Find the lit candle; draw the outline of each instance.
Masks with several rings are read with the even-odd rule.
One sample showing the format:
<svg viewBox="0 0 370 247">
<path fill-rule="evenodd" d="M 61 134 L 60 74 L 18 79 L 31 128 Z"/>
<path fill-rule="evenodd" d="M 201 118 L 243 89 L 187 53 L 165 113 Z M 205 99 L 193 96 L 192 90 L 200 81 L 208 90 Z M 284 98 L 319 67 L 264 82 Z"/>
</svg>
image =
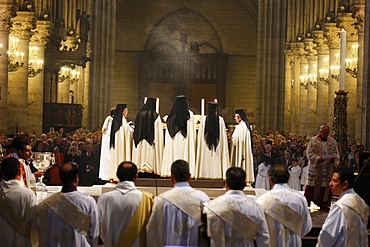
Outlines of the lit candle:
<svg viewBox="0 0 370 247">
<path fill-rule="evenodd" d="M 213 101 L 217 103 L 219 101 L 217 99 L 213 99 L 215 100 Z"/>
<path fill-rule="evenodd" d="M 147 97 L 144 97 L 144 105 L 147 101 Z"/>
<path fill-rule="evenodd" d="M 201 101 L 201 116 L 204 116 L 204 104 L 205 102 L 203 98 Z"/>
<path fill-rule="evenodd" d="M 159 115 L 159 98 L 157 98 L 156 103 L 156 111 Z"/>
<path fill-rule="evenodd" d="M 345 71 L 346 61 L 345 63 L 346 57 L 346 32 L 343 28 L 342 31 L 340 33 L 340 62 L 339 81 L 339 90 L 345 90 Z"/>
</svg>

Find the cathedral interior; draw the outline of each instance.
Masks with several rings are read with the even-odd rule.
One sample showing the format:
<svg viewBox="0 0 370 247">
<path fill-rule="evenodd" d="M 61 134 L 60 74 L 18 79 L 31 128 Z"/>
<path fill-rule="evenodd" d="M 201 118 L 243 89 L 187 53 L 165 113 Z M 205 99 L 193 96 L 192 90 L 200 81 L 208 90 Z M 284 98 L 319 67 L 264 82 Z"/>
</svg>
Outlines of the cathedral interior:
<svg viewBox="0 0 370 247">
<path fill-rule="evenodd" d="M 92 129 L 100 126 L 112 106 L 121 103 L 127 103 L 129 108 L 128 120 L 133 120 L 145 97 L 160 98 L 159 113 L 163 116 L 168 114 L 177 95 L 187 95 L 190 110 L 200 115 L 200 102 L 217 100 L 220 105 L 220 115 L 224 117 L 226 123 L 233 123 L 234 109 L 243 108 L 258 132 L 265 133 L 269 129 L 295 133 L 311 137 L 318 133 L 319 126 L 325 123 L 335 126 L 337 131 L 346 133 L 346 138 L 370 147 L 370 126 L 366 124 L 370 118 L 369 76 L 370 2 L 363 0 L 276 0 L 272 1 L 252 0 L 116 0 L 110 1 L 64 0 L 0 0 L 0 134 L 9 135 L 22 131 L 39 133 L 47 131 L 51 127 L 69 130 L 83 126 Z"/>
</svg>

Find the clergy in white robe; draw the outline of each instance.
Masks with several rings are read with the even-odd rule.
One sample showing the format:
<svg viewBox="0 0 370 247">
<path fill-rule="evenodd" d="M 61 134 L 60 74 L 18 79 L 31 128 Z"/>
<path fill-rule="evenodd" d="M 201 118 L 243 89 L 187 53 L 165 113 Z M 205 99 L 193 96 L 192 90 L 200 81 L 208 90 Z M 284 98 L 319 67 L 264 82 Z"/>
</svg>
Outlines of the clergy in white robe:
<svg viewBox="0 0 370 247">
<path fill-rule="evenodd" d="M 37 207 L 38 224 L 37 224 L 40 246 L 50 247 L 55 246 L 97 246 L 99 237 L 99 228 L 98 209 L 95 200 L 90 196 L 77 191 L 78 177 L 78 168 L 76 164 L 72 163 L 67 163 L 62 165 L 59 171 L 62 184 L 63 184 L 62 191 L 55 194 L 42 201 Z"/>
<path fill-rule="evenodd" d="M 302 237 L 306 235 L 312 228 L 312 222 L 306 199 L 297 191 L 290 188 L 287 183 L 289 179 L 289 173 L 288 168 L 283 164 L 273 165 L 269 172 L 272 188 L 271 190 L 261 195 L 256 201 L 263 206 L 270 234 L 270 246 L 275 246 L 288 247 L 293 246 L 298 247 L 302 246 Z"/>
<path fill-rule="evenodd" d="M 116 176 L 116 171 L 119 164 L 124 161 L 131 161 L 133 137 L 133 130 L 128 123 L 126 119 L 128 112 L 127 104 L 118 104 L 116 107 L 113 120 L 111 129 L 110 142 L 110 151 L 109 174 L 109 179 L 118 180 Z"/>
<path fill-rule="evenodd" d="M 243 168 L 246 172 L 247 176 L 247 183 L 253 183 L 255 178 L 254 174 L 253 163 L 252 132 L 249 122 L 245 113 L 243 109 L 235 109 L 235 119 L 238 124 L 235 128 L 232 137 L 231 146 L 230 165 L 234 167 L 239 167 Z"/>
<path fill-rule="evenodd" d="M 269 246 L 269 234 L 264 212 L 262 206 L 257 203 L 252 199 L 246 196 L 243 191 L 246 184 L 246 173 L 242 168 L 236 167 L 230 167 L 226 173 L 226 188 L 227 192 L 223 195 L 216 198 L 209 202 L 204 204 L 204 211 L 207 215 L 207 232 L 211 239 L 211 246 L 231 246 L 235 247 L 240 246 L 254 247 L 254 241 L 256 241 L 257 246 Z"/>
<path fill-rule="evenodd" d="M 329 185 L 332 190 L 333 195 L 340 196 L 339 199 L 331 209 L 325 221 L 319 236 L 317 246 L 329 247 L 333 246 L 337 247 L 354 246 L 365 247 L 369 246 L 367 228 L 369 216 L 369 207 L 365 202 L 353 189 L 355 177 L 350 168 L 346 167 L 340 167 L 335 170 L 333 174 L 332 179 Z"/>
<path fill-rule="evenodd" d="M 135 122 L 134 141 L 132 159 L 133 163 L 137 164 L 139 171 L 154 173 L 160 175 L 163 158 L 164 140 L 163 126 L 160 115 L 156 111 L 156 98 L 148 98 L 146 102 L 135 118 Z"/>
<path fill-rule="evenodd" d="M 0 246 L 31 246 L 31 228 L 35 227 L 35 208 L 37 201 L 35 194 L 32 190 L 25 188 L 23 183 L 21 181 L 21 165 L 16 158 L 12 157 L 4 159 L 1 164 L 1 172 L 3 179 L 0 183 L 0 227 L 1 225 L 0 234 Z"/>
<path fill-rule="evenodd" d="M 195 175 L 197 178 L 216 179 L 224 179 L 226 171 L 229 167 L 229 159 L 228 146 L 225 123 L 222 117 L 218 116 L 218 103 L 214 102 L 209 102 L 208 107 L 208 114 L 206 118 L 201 122 L 200 128 L 198 132 L 198 137 L 196 165 L 197 174 Z"/>
<path fill-rule="evenodd" d="M 137 178 L 137 166 L 131 162 L 122 162 L 117 169 L 117 176 L 120 182 L 116 186 L 114 190 L 102 194 L 99 198 L 98 202 L 100 225 L 100 235 L 103 241 L 105 247 L 118 246 L 130 246 L 137 247 L 146 245 L 146 225 L 149 219 L 153 202 L 154 195 L 141 191 L 136 188 L 134 183 Z"/>
<path fill-rule="evenodd" d="M 255 188 L 263 188 L 267 190 L 270 190 L 270 182 L 268 173 L 271 167 L 271 165 L 265 162 L 262 162 L 258 167 L 258 172 L 256 178 Z"/>
<path fill-rule="evenodd" d="M 152 213 L 147 226 L 147 246 L 198 246 L 199 228 L 201 224 L 201 216 L 203 208 L 202 203 L 207 202 L 211 199 L 203 192 L 190 187 L 189 182 L 191 178 L 191 174 L 189 172 L 189 166 L 187 162 L 183 160 L 177 160 L 171 167 L 171 182 L 174 186 L 174 188 L 161 194 L 154 199 L 154 203 Z"/>
<path fill-rule="evenodd" d="M 196 131 L 193 113 L 188 109 L 188 106 L 186 96 L 181 95 L 176 97 L 175 103 L 167 119 L 166 123 L 165 144 L 163 157 L 163 161 L 161 169 L 161 176 L 166 177 L 170 177 L 171 174 L 170 169 L 173 162 L 179 159 L 186 160 L 189 164 L 190 172 L 194 177 L 196 172 L 195 167 L 195 162 L 196 156 L 195 152 L 196 140 Z"/>
<path fill-rule="evenodd" d="M 301 189 L 300 177 L 301 173 L 301 168 L 298 164 L 298 160 L 294 158 L 292 158 L 292 164 L 289 168 L 290 177 L 289 178 L 288 184 L 290 188 L 300 191 Z"/>
<path fill-rule="evenodd" d="M 109 180 L 110 175 L 109 171 L 110 153 L 110 142 L 111 128 L 113 120 L 114 113 L 115 111 L 115 107 L 112 107 L 110 111 L 110 115 L 106 117 L 102 127 L 102 135 L 101 146 L 100 159 L 99 174 L 99 178 L 103 180 Z"/>
</svg>

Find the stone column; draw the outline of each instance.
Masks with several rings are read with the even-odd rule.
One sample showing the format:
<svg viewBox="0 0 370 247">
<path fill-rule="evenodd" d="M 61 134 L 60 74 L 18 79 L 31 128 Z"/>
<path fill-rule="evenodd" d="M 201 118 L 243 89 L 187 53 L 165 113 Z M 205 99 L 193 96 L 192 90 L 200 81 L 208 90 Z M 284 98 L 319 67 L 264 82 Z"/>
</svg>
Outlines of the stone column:
<svg viewBox="0 0 370 247">
<path fill-rule="evenodd" d="M 348 122 L 348 137 L 350 141 L 355 140 L 356 126 L 356 113 L 357 107 L 356 102 L 358 97 L 357 88 L 357 78 L 352 77 L 349 73 L 346 73 L 345 80 L 345 91 L 348 91 L 348 101 L 347 110 L 348 114 L 347 118 Z M 341 26 L 347 31 L 346 54 L 346 58 L 351 57 L 352 51 L 352 45 L 358 44 L 358 40 L 357 29 L 355 28 L 355 24 L 356 20 L 352 18 L 352 13 L 342 13 L 338 15 L 338 18 L 341 22 Z"/>
<path fill-rule="evenodd" d="M 0 117 L 1 121 L 0 128 L 0 134 L 4 134 L 4 135 L 8 134 L 8 124 L 6 120 L 8 117 L 8 62 L 7 53 L 9 36 L 10 24 L 10 19 L 15 16 L 16 12 L 16 6 L 13 5 L 15 1 L 0 1 L 0 42 L 2 45 L 0 48 L 0 109 Z"/>
<path fill-rule="evenodd" d="M 358 52 L 358 57 L 357 82 L 357 97 L 356 106 L 357 104 L 356 113 L 356 126 L 355 139 L 358 143 L 363 144 L 366 142 L 366 126 L 367 122 L 365 118 L 364 103 L 367 100 L 364 97 L 364 82 L 363 84 L 364 76 L 363 77 L 364 69 L 364 65 L 363 67 L 364 59 L 364 31 L 365 5 L 365 1 L 355 1 L 355 7 L 354 5 L 353 15 L 357 21 L 355 26 L 358 31 L 358 45 L 359 43 Z"/>
<path fill-rule="evenodd" d="M 285 124 L 284 125 L 284 131 L 291 130 L 291 120 L 292 116 L 291 105 L 293 94 L 293 90 L 292 83 L 294 83 L 294 70 L 293 72 L 294 66 L 294 60 L 293 53 L 291 49 L 287 49 L 285 55 L 285 88 L 284 92 L 285 90 L 284 115 L 284 120 Z"/>
<path fill-rule="evenodd" d="M 339 44 L 340 46 L 339 39 L 339 33 L 340 29 L 336 27 L 336 23 L 326 23 L 324 29 L 324 35 L 327 39 L 327 43 L 329 48 L 329 68 L 330 68 L 329 72 L 328 103 L 327 113 L 329 122 L 326 124 L 331 125 L 334 109 L 334 103 L 335 91 L 337 91 L 339 86 L 338 79 L 339 71 L 338 69 L 338 74 L 334 74 L 333 71 L 332 66 L 339 66 Z"/>
<path fill-rule="evenodd" d="M 329 73 L 329 49 L 326 43 L 326 41 L 323 35 L 323 30 L 314 30 L 314 40 L 317 45 L 316 47 L 317 53 L 317 71 L 318 75 L 317 88 L 316 113 L 316 125 L 315 123 L 316 130 L 324 123 L 328 123 L 329 121 L 327 112 L 328 108 L 328 87 L 329 79 L 328 81 Z"/>
<path fill-rule="evenodd" d="M 34 130 L 38 135 L 42 132 L 43 116 L 44 88 L 44 64 L 42 64 L 42 71 L 37 71 L 38 67 L 37 60 L 32 67 L 34 68 L 29 67 L 28 76 L 28 104 L 29 102 L 28 111 L 28 132 L 32 133 Z M 50 35 L 51 29 L 51 21 L 46 21 L 38 20 L 36 23 L 36 28 L 33 32 L 30 42 L 30 46 L 34 46 L 38 48 L 37 53 L 37 59 L 45 60 L 45 47 L 48 41 Z M 36 71 L 31 71 L 32 68 Z M 30 57 L 31 60 L 35 58 Z"/>
<path fill-rule="evenodd" d="M 307 134 L 307 120 L 306 122 L 307 116 L 307 89 L 308 87 L 306 78 L 304 82 L 303 82 L 301 78 L 299 84 L 300 86 L 299 105 L 300 110 L 299 121 L 299 129 L 298 133 L 305 135 Z M 308 76 L 308 61 L 306 56 L 305 56 L 303 48 L 300 51 L 300 58 L 299 56 L 300 62 L 300 76 L 304 77 Z"/>
<path fill-rule="evenodd" d="M 309 137 L 313 136 L 316 132 L 316 125 L 315 127 L 316 121 L 316 97 L 317 75 L 317 62 L 316 51 L 314 47 L 313 39 L 305 39 L 305 49 L 308 55 L 308 68 L 309 82 L 307 88 L 307 106 L 306 127 L 306 135 Z"/>
<path fill-rule="evenodd" d="M 27 122 L 29 98 L 28 97 L 28 76 L 27 65 L 29 50 L 29 41 L 33 27 L 32 20 L 34 16 L 34 12 L 17 12 L 17 16 L 12 19 L 12 27 L 10 31 L 10 36 L 15 37 L 19 39 L 19 52 L 24 52 L 24 66 L 15 71 L 11 72 L 9 70 L 8 85 L 8 103 L 11 107 L 8 108 L 8 133 L 14 133 L 22 131 L 27 131 L 28 121 Z"/>
<path fill-rule="evenodd" d="M 295 43 L 293 47 L 293 60 L 294 64 L 293 66 L 293 70 L 294 76 L 293 74 L 292 91 L 292 96 L 290 104 L 290 108 L 292 113 L 291 122 L 291 132 L 296 133 L 300 133 L 299 131 L 300 117 L 300 90 L 306 90 L 301 88 L 300 83 L 300 62 L 299 55 L 300 45 L 303 50 L 303 43 Z"/>
</svg>

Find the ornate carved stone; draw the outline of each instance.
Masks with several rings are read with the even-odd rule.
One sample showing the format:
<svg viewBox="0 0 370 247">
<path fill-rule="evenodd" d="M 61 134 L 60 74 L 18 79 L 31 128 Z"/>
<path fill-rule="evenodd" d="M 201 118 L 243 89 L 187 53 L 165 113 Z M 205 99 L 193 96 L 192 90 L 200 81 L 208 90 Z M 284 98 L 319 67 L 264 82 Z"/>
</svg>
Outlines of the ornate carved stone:
<svg viewBox="0 0 370 247">
<path fill-rule="evenodd" d="M 356 28 L 356 20 L 352 18 L 352 14 L 350 13 L 342 13 L 338 15 L 338 17 L 337 26 L 346 30 L 347 34 L 347 41 L 359 42 L 358 41 L 358 37 L 357 33 L 358 31 Z"/>
<path fill-rule="evenodd" d="M 15 6 L 11 6 L 7 8 L 1 8 L 3 6 L 0 6 L 0 26 L 0 30 L 5 31 L 9 31 L 9 30 L 11 26 L 11 18 L 15 17 L 16 15 L 16 8 Z"/>
<path fill-rule="evenodd" d="M 353 12 L 352 17 L 356 19 L 357 21 L 355 23 L 355 27 L 359 32 L 363 32 L 364 30 L 365 11 L 366 10 L 362 9 L 356 7 L 351 11 Z"/>
<path fill-rule="evenodd" d="M 305 39 L 304 46 L 305 44 L 305 48 L 304 48 L 307 53 L 307 54 L 309 57 L 309 59 L 315 56 L 316 56 L 316 44 L 314 43 L 312 38 L 308 39 Z"/>
<path fill-rule="evenodd" d="M 324 36 L 327 40 L 327 45 L 328 45 L 330 49 L 339 49 L 340 47 L 340 42 L 339 35 L 340 29 L 336 27 L 336 24 L 334 23 L 326 23 L 324 29 Z"/>
<path fill-rule="evenodd" d="M 36 28 L 37 29 L 32 30 L 33 35 L 32 36 L 30 40 L 30 45 L 40 46 L 44 46 L 48 43 L 50 35 L 51 35 L 51 25 L 50 21 L 37 21 Z"/>
<path fill-rule="evenodd" d="M 322 30 L 315 30 L 314 33 L 314 43 L 316 43 L 316 49 L 318 54 L 324 55 L 328 55 L 329 53 L 329 48 L 327 44 L 327 39 L 324 37 L 323 32 Z"/>
<path fill-rule="evenodd" d="M 16 18 L 15 16 L 12 20 L 12 26 L 10 30 L 10 33 L 19 38 L 28 40 L 31 36 L 32 35 L 32 31 L 35 27 L 36 24 L 34 18 L 33 20 L 34 13 L 32 12 L 18 12 Z"/>
</svg>

